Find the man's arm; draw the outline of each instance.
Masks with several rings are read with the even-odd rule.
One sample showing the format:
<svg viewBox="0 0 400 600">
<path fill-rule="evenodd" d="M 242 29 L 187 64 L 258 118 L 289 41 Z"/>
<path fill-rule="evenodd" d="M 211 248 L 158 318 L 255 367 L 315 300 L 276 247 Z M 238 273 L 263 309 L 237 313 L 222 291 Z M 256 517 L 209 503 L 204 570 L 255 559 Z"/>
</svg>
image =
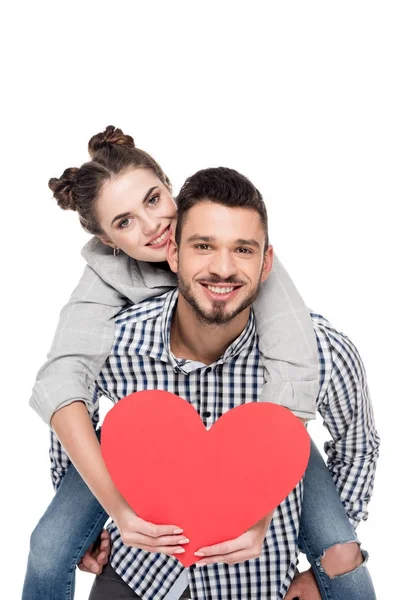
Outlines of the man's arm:
<svg viewBox="0 0 400 600">
<path fill-rule="evenodd" d="M 361 520 L 366 520 L 368 515 L 368 503 L 372 494 L 380 441 L 374 422 L 373 411 L 368 389 L 364 366 L 356 347 L 347 337 L 327 326 L 326 322 L 316 329 L 317 340 L 321 357 L 330 356 L 331 365 L 324 364 L 324 368 L 331 367 L 331 374 L 324 394 L 318 399 L 318 409 L 333 439 L 325 444 L 324 449 L 328 456 L 327 465 L 338 490 L 348 516 L 355 528 Z"/>
</svg>

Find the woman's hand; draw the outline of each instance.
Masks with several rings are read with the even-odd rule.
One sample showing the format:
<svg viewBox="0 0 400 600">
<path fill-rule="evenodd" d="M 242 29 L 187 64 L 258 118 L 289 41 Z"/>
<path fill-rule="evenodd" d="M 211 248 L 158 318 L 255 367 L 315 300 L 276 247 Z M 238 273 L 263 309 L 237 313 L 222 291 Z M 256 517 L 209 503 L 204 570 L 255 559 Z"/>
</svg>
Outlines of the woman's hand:
<svg viewBox="0 0 400 600">
<path fill-rule="evenodd" d="M 137 516 L 127 503 L 116 510 L 112 517 L 119 530 L 122 540 L 124 544 L 132 547 L 139 548 L 148 552 L 155 552 L 170 555 L 180 554 L 185 551 L 182 545 L 186 544 L 190 541 L 182 534 L 184 530 L 174 525 L 158 525 L 146 521 Z"/>
<path fill-rule="evenodd" d="M 212 546 L 200 548 L 194 555 L 201 557 L 201 561 L 196 564 L 202 566 L 223 562 L 229 564 L 235 564 L 259 557 L 263 547 L 263 542 L 273 515 L 272 511 L 252 527 L 248 531 L 237 538 Z"/>
</svg>

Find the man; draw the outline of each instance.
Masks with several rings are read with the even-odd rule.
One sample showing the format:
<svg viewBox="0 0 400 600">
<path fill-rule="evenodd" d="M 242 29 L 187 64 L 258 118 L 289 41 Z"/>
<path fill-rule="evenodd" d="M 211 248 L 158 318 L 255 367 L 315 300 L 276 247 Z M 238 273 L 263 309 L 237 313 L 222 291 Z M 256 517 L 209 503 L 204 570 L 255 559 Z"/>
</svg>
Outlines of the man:
<svg viewBox="0 0 400 600">
<path fill-rule="evenodd" d="M 96 383 L 95 398 L 103 394 L 115 401 L 133 392 L 145 389 L 166 389 L 193 403 L 207 428 L 232 406 L 258 400 L 263 378 L 251 305 L 257 295 L 260 283 L 267 278 L 272 266 L 273 252 L 268 243 L 267 216 L 261 195 L 247 179 L 234 171 L 221 168 L 200 171 L 187 180 L 178 197 L 178 218 L 174 242 L 170 243 L 168 261 L 172 270 L 178 274 L 178 290 L 125 309 L 116 319 L 116 343 Z M 306 600 L 320 598 L 314 578 L 308 574 L 302 575 L 289 590 L 296 571 L 303 485 L 301 481 L 278 508 L 238 538 L 213 547 L 199 549 L 201 563 L 186 570 L 172 555 L 152 552 L 151 536 L 162 536 L 158 530 L 144 535 L 127 534 L 125 526 L 109 525 L 112 540 L 111 563 L 95 581 L 90 599 L 101 600 L 112 597 L 174 600 L 190 596 L 199 599 L 276 599 L 305 593 Z M 348 340 L 333 330 L 322 317 L 313 316 L 321 363 L 321 385 L 318 407 L 334 439 L 328 446 L 330 469 L 354 524 L 364 516 L 372 485 L 378 445 L 368 395 L 361 389 L 363 370 L 356 351 Z M 362 554 L 354 538 L 350 536 L 345 543 L 334 542 L 316 563 L 321 588 L 337 574 L 346 574 L 363 566 L 361 576 L 368 580 Z M 372 583 L 363 599 L 374 599 Z M 178 551 L 185 549 L 183 541 Z"/>
</svg>

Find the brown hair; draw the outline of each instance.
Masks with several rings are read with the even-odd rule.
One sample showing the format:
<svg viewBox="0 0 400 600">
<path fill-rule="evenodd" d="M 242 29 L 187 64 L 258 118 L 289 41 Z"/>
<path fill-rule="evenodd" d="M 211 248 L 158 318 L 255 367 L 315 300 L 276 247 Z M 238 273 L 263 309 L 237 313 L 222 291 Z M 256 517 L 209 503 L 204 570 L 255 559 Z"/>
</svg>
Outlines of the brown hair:
<svg viewBox="0 0 400 600">
<path fill-rule="evenodd" d="M 233 208 L 237 207 L 253 210 L 258 213 L 265 232 L 265 251 L 268 246 L 268 220 L 266 207 L 261 194 L 248 178 L 232 169 L 221 167 L 200 170 L 186 180 L 176 198 L 177 208 L 177 219 L 175 237 L 178 246 L 181 240 L 182 228 L 188 211 L 194 206 L 203 201 L 209 201 Z"/>
<path fill-rule="evenodd" d="M 94 135 L 90 140 L 88 146 L 89 154 L 92 160 L 83 164 L 80 168 L 67 168 L 59 179 L 51 178 L 48 183 L 59 206 L 63 209 L 77 211 L 82 226 L 85 230 L 94 235 L 99 235 L 103 233 L 96 214 L 96 201 L 105 182 L 131 168 L 141 168 L 150 170 L 171 190 L 170 181 L 156 161 L 144 151 L 136 147 L 133 138 L 113 126 L 107 126 L 104 132 Z"/>
</svg>

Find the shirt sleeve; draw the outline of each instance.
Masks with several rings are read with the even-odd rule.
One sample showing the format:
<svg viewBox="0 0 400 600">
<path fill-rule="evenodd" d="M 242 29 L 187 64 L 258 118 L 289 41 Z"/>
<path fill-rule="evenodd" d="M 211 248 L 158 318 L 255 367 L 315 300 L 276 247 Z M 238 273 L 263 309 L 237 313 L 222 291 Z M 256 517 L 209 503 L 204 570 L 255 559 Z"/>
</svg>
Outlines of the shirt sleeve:
<svg viewBox="0 0 400 600">
<path fill-rule="evenodd" d="M 318 409 L 332 437 L 331 441 L 325 443 L 324 448 L 327 455 L 327 464 L 337 488 L 347 514 L 353 526 L 357 526 L 361 520 L 366 520 L 368 516 L 368 503 L 372 494 L 377 461 L 379 454 L 380 439 L 375 426 L 373 411 L 367 383 L 365 369 L 356 347 L 347 337 L 332 330 L 326 336 L 331 354 L 331 377 L 322 401 L 318 403 Z"/>
<path fill-rule="evenodd" d="M 259 347 L 265 372 L 265 381 L 261 394 L 261 399 L 288 407 L 296 416 L 307 419 L 314 419 L 316 412 L 316 401 L 319 390 L 319 373 L 318 350 L 310 312 L 285 269 L 275 254 L 273 268 L 267 280 L 261 285 L 259 294 L 253 306 L 259 340 Z"/>
<path fill-rule="evenodd" d="M 90 397 L 89 388 L 109 354 L 113 344 L 115 328 L 114 317 L 127 302 L 126 298 L 108 284 L 90 267 L 86 266 L 81 279 L 67 304 L 62 310 L 54 339 L 46 362 L 39 370 L 29 403 L 48 426 L 55 411 L 75 401 L 84 401 L 92 418 L 93 404 Z"/>
</svg>

